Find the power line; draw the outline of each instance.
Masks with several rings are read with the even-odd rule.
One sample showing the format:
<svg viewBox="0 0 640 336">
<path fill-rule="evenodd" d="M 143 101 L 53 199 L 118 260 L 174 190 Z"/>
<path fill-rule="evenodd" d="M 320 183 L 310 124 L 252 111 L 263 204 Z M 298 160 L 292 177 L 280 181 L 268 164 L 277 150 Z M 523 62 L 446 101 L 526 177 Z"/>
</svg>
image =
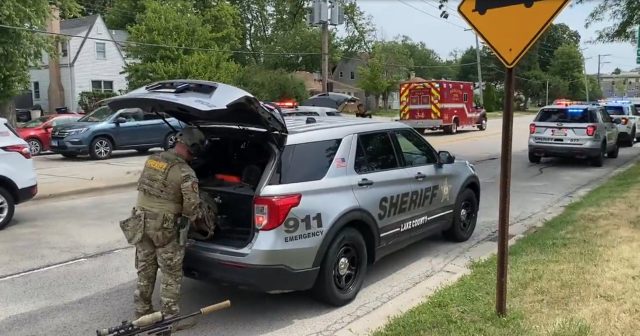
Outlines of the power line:
<svg viewBox="0 0 640 336">
<path fill-rule="evenodd" d="M 60 36 L 72 38 L 79 38 L 98 41 L 141 46 L 168 48 L 187 50 L 202 51 L 238 54 L 252 54 L 269 55 L 292 56 L 317 55 L 321 55 L 321 52 L 264 52 L 240 50 L 226 50 L 206 48 L 179 46 L 162 44 L 140 42 L 124 41 L 118 41 L 111 39 L 91 37 L 80 35 L 76 35 L 61 33 L 55 33 L 37 29 L 0 24 L 0 28 L 19 30 L 54 36 Z"/>
<path fill-rule="evenodd" d="M 439 20 L 442 19 L 432 14 L 421 9 L 410 4 L 403 0 L 397 0 L 401 3 L 420 12 L 429 16 L 437 19 Z M 443 21 L 445 22 L 458 27 L 462 29 L 466 29 L 465 27 L 450 21 L 446 20 Z"/>
</svg>

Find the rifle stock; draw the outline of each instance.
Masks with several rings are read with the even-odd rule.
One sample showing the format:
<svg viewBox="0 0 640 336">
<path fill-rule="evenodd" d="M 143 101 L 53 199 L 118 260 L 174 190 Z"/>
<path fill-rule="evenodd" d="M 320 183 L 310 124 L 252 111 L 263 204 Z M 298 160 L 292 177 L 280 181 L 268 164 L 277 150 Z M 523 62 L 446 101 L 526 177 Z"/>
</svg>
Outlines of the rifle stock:
<svg viewBox="0 0 640 336">
<path fill-rule="evenodd" d="M 127 321 L 123 321 L 121 325 L 114 327 L 100 329 L 96 330 L 97 336 L 133 336 L 145 333 L 148 335 L 170 335 L 173 324 L 182 320 L 199 315 L 206 315 L 230 307 L 231 303 L 227 300 L 210 306 L 204 307 L 193 313 L 186 315 L 180 315 L 167 319 L 161 312 L 157 312 L 143 316 L 131 322 Z"/>
</svg>

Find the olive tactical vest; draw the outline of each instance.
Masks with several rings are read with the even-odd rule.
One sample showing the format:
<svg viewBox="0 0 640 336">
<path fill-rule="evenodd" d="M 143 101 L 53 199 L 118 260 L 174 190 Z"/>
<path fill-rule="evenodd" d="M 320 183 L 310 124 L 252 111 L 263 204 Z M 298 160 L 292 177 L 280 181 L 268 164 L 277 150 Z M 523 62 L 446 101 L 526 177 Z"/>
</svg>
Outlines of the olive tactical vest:
<svg viewBox="0 0 640 336">
<path fill-rule="evenodd" d="M 186 162 L 174 153 L 170 152 L 164 152 L 150 156 L 146 163 L 139 180 L 137 190 L 145 193 L 150 196 L 176 203 L 181 204 L 182 200 L 181 193 L 177 193 L 172 190 L 176 185 L 180 186 L 180 181 L 168 181 L 168 176 L 172 167 L 178 164 L 183 164 Z"/>
</svg>

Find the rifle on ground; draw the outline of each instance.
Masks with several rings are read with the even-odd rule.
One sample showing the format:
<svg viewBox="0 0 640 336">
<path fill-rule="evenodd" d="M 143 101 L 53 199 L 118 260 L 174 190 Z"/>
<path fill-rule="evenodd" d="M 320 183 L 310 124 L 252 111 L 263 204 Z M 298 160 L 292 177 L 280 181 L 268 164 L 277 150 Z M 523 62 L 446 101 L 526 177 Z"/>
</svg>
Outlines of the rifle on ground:
<svg viewBox="0 0 640 336">
<path fill-rule="evenodd" d="M 124 320 L 120 326 L 96 330 L 97 336 L 134 336 L 144 333 L 147 335 L 170 335 L 174 324 L 180 321 L 199 315 L 206 315 L 222 309 L 230 307 L 230 301 L 227 300 L 220 303 L 205 307 L 196 312 L 186 315 L 179 315 L 166 319 L 161 312 L 157 312 L 143 316 L 131 322 Z"/>
</svg>

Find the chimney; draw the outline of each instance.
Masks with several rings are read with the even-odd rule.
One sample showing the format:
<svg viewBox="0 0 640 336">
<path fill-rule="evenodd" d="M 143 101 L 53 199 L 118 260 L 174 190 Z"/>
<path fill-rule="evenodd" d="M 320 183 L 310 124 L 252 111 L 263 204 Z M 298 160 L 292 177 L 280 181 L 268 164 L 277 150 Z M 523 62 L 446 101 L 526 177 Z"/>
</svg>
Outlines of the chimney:
<svg viewBox="0 0 640 336">
<path fill-rule="evenodd" d="M 61 80 L 61 73 L 59 59 L 50 55 L 49 60 L 49 76 L 48 99 L 48 112 L 52 114 L 56 111 L 55 109 L 64 106 L 64 89 Z M 52 4 L 51 9 L 51 17 L 47 29 L 48 32 L 56 34 L 60 34 L 60 16 L 58 7 Z M 56 47 L 59 48 L 59 43 L 56 43 Z"/>
</svg>

